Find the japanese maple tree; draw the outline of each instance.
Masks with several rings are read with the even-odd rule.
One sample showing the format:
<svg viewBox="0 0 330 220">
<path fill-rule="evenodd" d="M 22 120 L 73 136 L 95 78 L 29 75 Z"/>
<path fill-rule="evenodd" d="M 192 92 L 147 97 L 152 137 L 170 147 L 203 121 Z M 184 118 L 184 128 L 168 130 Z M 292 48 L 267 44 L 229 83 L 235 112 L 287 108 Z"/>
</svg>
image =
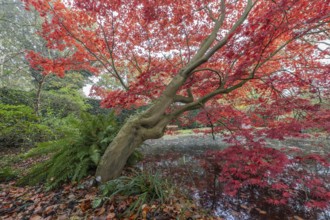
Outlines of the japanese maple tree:
<svg viewBox="0 0 330 220">
<path fill-rule="evenodd" d="M 116 81 L 111 90 L 95 88 L 95 93 L 103 98 L 103 106 L 111 108 L 128 108 L 149 105 L 148 109 L 127 121 L 104 154 L 96 173 L 103 182 L 119 175 L 129 155 L 145 140 L 161 137 L 170 122 L 189 111 L 197 109 L 202 109 L 195 120 L 211 126 L 214 132 L 227 131 L 228 141 L 247 146 L 263 145 L 262 137 L 273 138 L 281 138 L 291 135 L 301 135 L 301 130 L 313 127 L 330 131 L 330 117 L 328 104 L 330 78 L 329 65 L 325 60 L 329 58 L 329 44 L 330 0 L 202 0 L 180 1 L 164 0 L 160 1 L 140 0 L 74 0 L 70 1 L 50 0 L 24 0 L 28 9 L 33 8 L 39 12 L 44 21 L 40 34 L 47 40 L 49 49 L 60 51 L 67 56 L 49 59 L 33 51 L 27 51 L 27 57 L 32 67 L 43 71 L 43 74 L 55 73 L 62 77 L 68 69 L 84 69 L 96 74 L 109 74 Z"/>
</svg>

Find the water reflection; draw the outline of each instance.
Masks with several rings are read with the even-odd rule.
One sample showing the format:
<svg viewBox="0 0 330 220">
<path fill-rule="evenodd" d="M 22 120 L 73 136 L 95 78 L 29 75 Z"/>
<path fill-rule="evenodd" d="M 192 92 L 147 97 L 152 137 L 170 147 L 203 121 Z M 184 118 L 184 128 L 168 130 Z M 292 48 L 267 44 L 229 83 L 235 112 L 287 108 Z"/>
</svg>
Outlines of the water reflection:
<svg viewBox="0 0 330 220">
<path fill-rule="evenodd" d="M 247 188 L 240 194 L 234 197 L 228 196 L 222 193 L 222 187 L 215 176 L 213 182 L 208 178 L 211 174 L 206 172 L 200 165 L 200 160 L 203 159 L 203 149 L 190 152 L 181 151 L 181 152 L 166 151 L 160 152 L 155 152 L 146 156 L 145 160 L 137 165 L 142 169 L 147 169 L 160 172 L 166 177 L 180 187 L 202 206 L 209 209 L 212 209 L 217 216 L 230 220 L 268 219 L 292 219 L 299 220 L 303 219 L 320 220 L 330 220 L 330 210 L 321 211 L 314 209 L 308 209 L 298 205 L 294 207 L 281 205 L 281 206 L 270 205 L 259 199 L 264 196 L 259 191 L 252 188 Z M 319 174 L 329 176 L 329 169 L 322 166 L 311 166 L 308 169 Z M 297 169 L 303 169 L 297 165 L 292 164 Z M 329 184 L 326 189 L 329 189 Z"/>
</svg>

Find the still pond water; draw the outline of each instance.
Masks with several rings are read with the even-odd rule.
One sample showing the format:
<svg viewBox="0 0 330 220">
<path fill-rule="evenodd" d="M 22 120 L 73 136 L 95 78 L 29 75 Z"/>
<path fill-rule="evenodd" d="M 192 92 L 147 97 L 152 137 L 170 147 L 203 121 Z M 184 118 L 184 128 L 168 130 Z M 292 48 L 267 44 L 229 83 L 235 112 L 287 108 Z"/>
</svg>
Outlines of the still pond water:
<svg viewBox="0 0 330 220">
<path fill-rule="evenodd" d="M 144 161 L 138 165 L 142 168 L 159 172 L 173 181 L 202 206 L 213 211 L 218 216 L 227 220 L 274 219 L 303 220 L 301 219 L 322 220 L 330 220 L 330 210 L 316 211 L 318 210 L 309 210 L 299 207 L 294 208 L 282 206 L 274 206 L 252 199 L 251 195 L 241 195 L 238 197 L 231 197 L 221 193 L 221 187 L 215 182 L 206 181 L 206 176 L 210 174 L 205 171 L 200 165 L 200 161 L 207 150 L 224 149 L 227 145 L 218 137 L 214 139 L 209 136 L 187 136 L 173 137 L 167 137 L 157 140 L 150 140 L 141 147 L 145 155 Z M 302 148 L 306 151 L 314 153 L 322 153 L 329 150 L 323 146 L 330 146 L 328 140 L 314 141 L 290 140 L 284 142 L 271 142 L 272 147 L 279 148 L 286 146 L 290 147 L 293 146 Z M 251 191 L 245 193 L 256 193 Z M 326 172 L 330 173 L 328 169 Z"/>
</svg>

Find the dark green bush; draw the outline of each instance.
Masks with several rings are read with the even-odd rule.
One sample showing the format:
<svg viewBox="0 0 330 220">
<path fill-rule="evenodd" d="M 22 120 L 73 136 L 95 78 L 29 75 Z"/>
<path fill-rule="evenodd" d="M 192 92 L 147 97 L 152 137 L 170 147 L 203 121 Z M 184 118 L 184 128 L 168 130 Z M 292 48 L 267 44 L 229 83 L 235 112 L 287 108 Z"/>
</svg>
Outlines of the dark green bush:
<svg viewBox="0 0 330 220">
<path fill-rule="evenodd" d="M 87 109 L 91 107 L 86 101 L 82 94 L 77 90 L 66 88 L 61 88 L 61 89 L 49 91 L 44 90 L 41 92 L 40 109 L 41 116 L 45 117 L 54 116 L 58 118 L 62 118 L 72 114 L 79 116 L 81 112 L 85 111 Z M 0 88 L 0 102 L 4 104 L 13 105 L 24 105 L 33 108 L 35 104 L 35 100 L 36 96 L 35 91 L 26 91 L 16 90 L 5 88 Z M 107 111 L 108 114 L 111 111 Z"/>
<path fill-rule="evenodd" d="M 33 103 L 34 97 L 32 92 L 17 90 L 6 88 L 0 88 L 0 102 L 4 104 L 13 105 L 27 105 L 25 106 L 33 107 Z"/>
<path fill-rule="evenodd" d="M 100 160 L 106 148 L 115 136 L 119 128 L 113 114 L 96 116 L 95 116 L 86 113 L 82 115 L 80 120 L 72 120 L 71 128 L 67 126 L 67 131 L 65 136 L 61 139 L 40 144 L 29 152 L 27 153 L 27 157 L 42 155 L 50 153 L 52 157 L 48 160 L 33 167 L 27 175 L 21 179 L 20 183 L 25 184 L 34 184 L 42 182 L 46 183 L 47 187 L 52 188 L 56 187 L 69 180 L 74 182 L 79 180 L 88 175 L 93 173 Z"/>
<path fill-rule="evenodd" d="M 71 114 L 78 116 L 83 112 L 87 110 L 90 106 L 85 103 L 85 98 L 78 92 L 80 91 L 64 88 L 55 91 L 51 91 L 43 92 L 41 96 L 41 116 L 47 117 L 54 116 L 58 118 L 62 118 L 67 116 Z"/>
<path fill-rule="evenodd" d="M 113 111 L 112 109 L 102 108 L 101 105 L 101 100 L 93 99 L 90 98 L 86 100 L 86 102 L 90 107 L 87 111 L 91 114 L 95 115 L 104 114 L 108 114 Z M 116 113 L 116 118 L 119 123 L 122 124 L 126 121 L 126 119 L 138 112 L 140 112 L 145 110 L 149 107 L 147 106 L 142 106 L 138 108 L 126 109 L 122 109 L 117 115 Z"/>
<path fill-rule="evenodd" d="M 86 111 L 89 113 L 93 115 L 101 115 L 99 114 L 105 115 L 109 114 L 113 111 L 110 109 L 106 108 L 102 108 L 101 105 L 101 100 L 89 98 L 86 99 L 86 104 L 87 104 L 91 107 Z"/>
<path fill-rule="evenodd" d="M 51 132 L 49 128 L 45 125 L 39 124 L 39 120 L 30 107 L 22 105 L 9 105 L 0 103 L 0 147 L 18 147 L 33 146 L 37 142 L 45 141 L 51 136 Z"/>
</svg>

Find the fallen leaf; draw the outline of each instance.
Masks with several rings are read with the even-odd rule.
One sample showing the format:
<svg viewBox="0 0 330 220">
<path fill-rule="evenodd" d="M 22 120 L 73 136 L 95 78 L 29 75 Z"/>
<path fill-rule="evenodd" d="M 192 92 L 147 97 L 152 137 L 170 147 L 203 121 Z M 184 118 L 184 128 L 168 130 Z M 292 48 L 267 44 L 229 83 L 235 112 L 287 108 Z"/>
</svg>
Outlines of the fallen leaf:
<svg viewBox="0 0 330 220">
<path fill-rule="evenodd" d="M 43 218 L 39 215 L 32 215 L 29 220 L 40 220 Z"/>
<path fill-rule="evenodd" d="M 67 198 L 71 200 L 71 199 L 75 199 L 75 195 L 74 194 L 70 194 Z"/>
<path fill-rule="evenodd" d="M 241 208 L 248 210 L 249 208 L 248 207 L 244 205 L 240 205 Z"/>
<path fill-rule="evenodd" d="M 187 210 L 187 211 L 184 212 L 184 214 L 186 218 L 191 217 L 192 213 L 191 212 Z"/>
<path fill-rule="evenodd" d="M 147 217 L 148 211 L 144 210 L 142 212 L 142 216 L 143 220 L 147 219 Z"/>
<path fill-rule="evenodd" d="M 79 205 L 80 208 L 82 212 L 86 212 L 87 210 L 91 208 L 91 200 L 89 199 L 87 200 L 83 200 Z"/>
<path fill-rule="evenodd" d="M 58 205 L 50 205 L 52 206 L 48 206 L 43 213 L 48 216 L 51 212 L 54 212 L 55 215 L 55 210 L 57 209 Z"/>
<path fill-rule="evenodd" d="M 267 212 L 258 208 L 254 208 L 260 213 L 258 214 L 266 215 L 267 213 Z"/>
<path fill-rule="evenodd" d="M 240 213 L 233 210 L 231 212 L 232 215 L 237 217 L 240 216 Z"/>
<path fill-rule="evenodd" d="M 113 220 L 116 216 L 116 214 L 114 213 L 109 213 L 106 218 L 106 220 Z"/>
<path fill-rule="evenodd" d="M 149 210 L 149 208 L 148 204 L 143 204 L 141 207 L 142 210 Z"/>
<path fill-rule="evenodd" d="M 103 207 L 101 207 L 96 214 L 98 216 L 103 215 L 101 214 L 105 214 L 103 213 L 107 210 Z"/>
<path fill-rule="evenodd" d="M 65 208 L 66 210 L 68 205 L 64 203 L 63 203 L 59 205 L 59 208 L 63 210 L 64 210 Z"/>
<path fill-rule="evenodd" d="M 43 209 L 40 205 L 40 204 L 35 208 L 34 213 L 37 214 L 41 214 L 43 210 Z"/>
<path fill-rule="evenodd" d="M 125 210 L 128 204 L 124 201 L 122 201 L 118 206 L 118 210 Z"/>
<path fill-rule="evenodd" d="M 65 214 L 61 214 L 63 215 L 59 215 L 57 216 L 57 220 L 66 220 L 70 218 Z"/>
<path fill-rule="evenodd" d="M 138 219 L 136 218 L 138 217 L 137 214 L 132 214 L 129 219 L 132 220 Z"/>
<path fill-rule="evenodd" d="M 174 206 L 176 210 L 181 211 L 182 207 L 182 205 L 178 203 L 176 204 L 174 205 L 176 206 Z"/>
<path fill-rule="evenodd" d="M 111 205 L 108 209 L 108 211 L 113 212 L 115 209 L 113 204 L 111 204 Z"/>
</svg>

